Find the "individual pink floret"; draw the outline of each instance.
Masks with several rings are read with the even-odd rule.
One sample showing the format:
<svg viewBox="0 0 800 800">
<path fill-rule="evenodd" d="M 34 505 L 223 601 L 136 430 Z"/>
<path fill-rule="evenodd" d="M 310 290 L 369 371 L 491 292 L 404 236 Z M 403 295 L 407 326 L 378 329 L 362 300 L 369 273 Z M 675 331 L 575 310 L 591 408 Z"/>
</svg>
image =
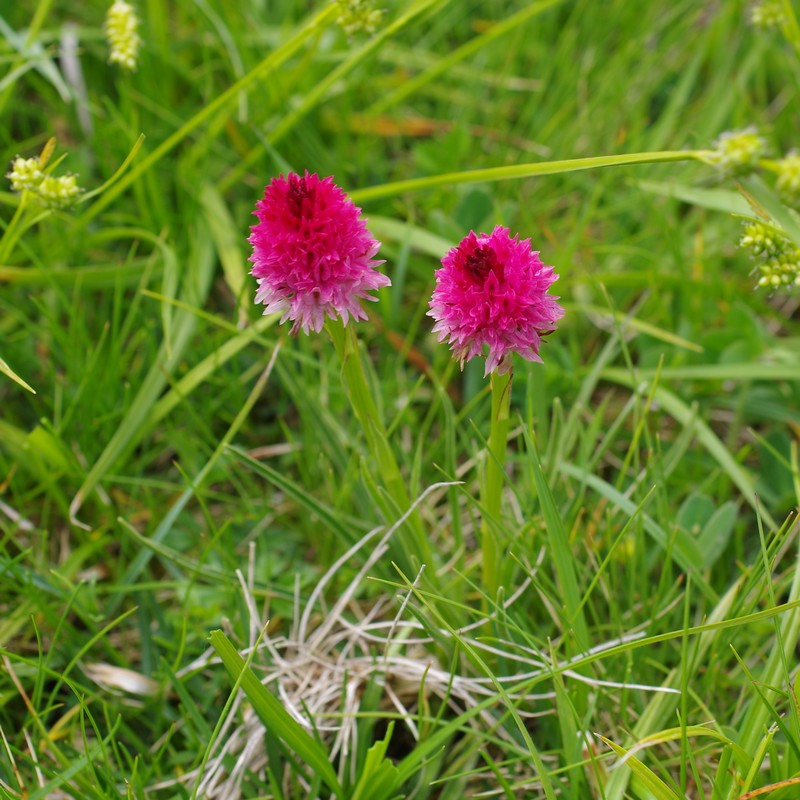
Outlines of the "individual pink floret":
<svg viewBox="0 0 800 800">
<path fill-rule="evenodd" d="M 374 259 L 381 245 L 369 233 L 357 207 L 329 176 L 323 179 L 307 172 L 302 176 L 294 173 L 274 178 L 265 189 L 264 197 L 256 205 L 257 224 L 253 226 L 248 240 L 253 247 L 251 274 L 259 281 L 255 301 L 264 304 L 264 314 L 282 312 L 281 322 L 293 320 L 292 333 L 322 330 L 326 316 L 334 320 L 338 315 L 346 325 L 350 317 L 357 320 L 368 318 L 359 301 L 377 299 L 368 292 L 390 284 L 390 280 L 375 268 L 384 261 Z"/>
<path fill-rule="evenodd" d="M 428 313 L 436 322 L 433 329 L 441 342 L 448 342 L 454 355 L 461 364 L 482 353 L 483 345 L 488 345 L 485 375 L 495 371 L 502 375 L 511 369 L 511 352 L 516 352 L 529 361 L 541 362 L 539 351 L 542 335 L 555 330 L 557 321 L 564 315 L 564 310 L 548 292 L 550 286 L 558 277 L 551 266 L 543 265 L 538 252 L 531 251 L 530 240 L 511 237 L 508 228 L 498 226 L 489 234 L 471 232 L 442 258 L 442 268 L 436 271 L 436 284 Z"/>
</svg>

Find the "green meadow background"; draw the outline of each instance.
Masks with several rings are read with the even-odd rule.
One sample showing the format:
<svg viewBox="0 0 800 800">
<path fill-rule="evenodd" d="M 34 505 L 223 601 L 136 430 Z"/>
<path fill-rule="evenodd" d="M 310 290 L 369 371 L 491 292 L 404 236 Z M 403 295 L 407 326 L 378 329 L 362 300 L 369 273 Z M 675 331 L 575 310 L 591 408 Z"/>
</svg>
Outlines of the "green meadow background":
<svg viewBox="0 0 800 800">
<path fill-rule="evenodd" d="M 424 798 L 783 799 L 800 796 L 800 718 L 795 687 L 800 622 L 797 525 L 800 346 L 797 293 L 756 290 L 753 263 L 738 246 L 747 196 L 775 208 L 772 176 L 737 181 L 692 158 L 536 175 L 540 162 L 709 148 L 720 133 L 756 125 L 778 158 L 798 145 L 798 52 L 779 30 L 759 31 L 748 24 L 749 5 L 737 0 L 539 0 L 384 0 L 378 29 L 347 36 L 324 0 L 139 0 L 141 48 L 134 73 L 107 64 L 103 2 L 33 1 L 0 5 L 0 163 L 37 155 L 56 136 L 55 174 L 76 173 L 86 195 L 73 209 L 14 217 L 20 198 L 6 185 L 0 195 L 0 356 L 36 393 L 0 374 L 0 796 L 30 800 L 105 798 Z M 256 201 L 275 174 L 307 170 L 334 178 L 364 210 L 392 283 L 357 329 L 372 389 L 432 558 L 425 566 L 394 537 L 377 546 L 405 508 L 389 515 L 381 476 L 347 400 L 335 351 L 326 335 L 294 337 L 254 306 L 247 238 Z M 504 549 L 495 596 L 482 586 L 479 487 L 485 465 L 491 401 L 479 358 L 461 373 L 425 315 L 439 258 L 466 234 L 499 224 L 527 238 L 561 277 L 554 287 L 567 313 L 543 348 L 543 366 L 517 360 L 503 512 L 488 522 Z M 466 171 L 519 166 L 517 177 Z"/>
</svg>

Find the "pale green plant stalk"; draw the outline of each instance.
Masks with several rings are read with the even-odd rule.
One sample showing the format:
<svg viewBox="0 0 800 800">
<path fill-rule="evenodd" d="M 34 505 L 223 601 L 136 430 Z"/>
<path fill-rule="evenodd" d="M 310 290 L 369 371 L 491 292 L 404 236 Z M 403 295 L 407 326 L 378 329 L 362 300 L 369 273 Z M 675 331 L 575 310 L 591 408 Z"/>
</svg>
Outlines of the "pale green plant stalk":
<svg viewBox="0 0 800 800">
<path fill-rule="evenodd" d="M 381 501 L 382 510 L 387 516 L 387 521 L 391 521 L 411 507 L 411 501 L 401 472 L 387 438 L 386 430 L 369 386 L 362 362 L 354 325 L 344 325 L 339 319 L 327 321 L 325 327 L 334 345 L 342 366 L 342 377 L 351 406 L 364 432 L 370 453 L 379 472 L 380 480 L 392 502 Z M 398 532 L 398 539 L 404 551 L 400 566 L 412 580 L 422 563 L 435 569 L 432 552 L 419 516 L 415 511 L 406 526 Z"/>
<path fill-rule="evenodd" d="M 502 562 L 501 558 L 502 546 L 496 525 L 499 521 L 505 472 L 505 463 L 510 420 L 510 403 L 512 391 L 512 371 L 501 375 L 495 372 L 490 375 L 491 389 L 491 424 L 485 475 L 481 487 L 482 520 L 481 527 L 481 542 L 483 583 L 490 605 L 496 598 L 497 592 L 501 584 Z"/>
<path fill-rule="evenodd" d="M 699 161 L 707 163 L 714 151 L 702 150 L 677 150 L 626 154 L 528 163 L 453 172 L 387 183 L 349 192 L 351 199 L 357 203 L 445 185 L 453 185 L 465 183 L 483 183 L 580 171 L 600 168 L 650 163 L 668 163 L 688 161 Z"/>
</svg>

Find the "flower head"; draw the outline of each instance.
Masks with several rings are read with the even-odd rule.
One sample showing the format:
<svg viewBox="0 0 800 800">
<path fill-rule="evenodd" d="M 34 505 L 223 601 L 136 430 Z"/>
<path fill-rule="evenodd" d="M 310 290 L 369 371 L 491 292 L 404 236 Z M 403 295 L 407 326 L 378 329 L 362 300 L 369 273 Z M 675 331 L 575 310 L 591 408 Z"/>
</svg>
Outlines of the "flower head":
<svg viewBox="0 0 800 800">
<path fill-rule="evenodd" d="M 716 165 L 724 175 L 746 175 L 758 167 L 759 160 L 764 154 L 767 148 L 767 143 L 753 126 L 742 130 L 726 132 L 722 133 L 714 143 L 714 150 L 709 154 L 708 161 Z"/>
<path fill-rule="evenodd" d="M 488 345 L 485 375 L 495 370 L 501 374 L 511 370 L 510 352 L 515 351 L 527 360 L 541 362 L 539 351 L 541 336 L 555 329 L 557 320 L 563 316 L 564 310 L 548 292 L 550 286 L 558 277 L 551 266 L 543 265 L 538 253 L 531 250 L 530 240 L 511 237 L 508 228 L 497 226 L 491 234 L 471 232 L 442 259 L 442 268 L 436 271 L 436 287 L 433 293 L 428 313 L 436 322 L 433 331 L 439 333 L 439 341 L 448 341 L 455 356 L 462 364 L 482 352 L 484 344 Z"/>
<path fill-rule="evenodd" d="M 107 12 L 105 22 L 105 32 L 109 47 L 109 62 L 118 64 L 124 68 L 131 71 L 135 69 L 141 41 L 138 31 L 139 21 L 134 9 L 131 5 L 123 0 L 115 0 Z"/>
<path fill-rule="evenodd" d="M 796 250 L 766 259 L 760 263 L 759 268 L 760 275 L 757 286 L 761 288 L 777 289 L 781 288 L 800 287 L 800 250 Z"/>
<path fill-rule="evenodd" d="M 785 24 L 786 18 L 782 0 L 758 0 L 752 6 L 750 10 L 750 21 L 753 26 L 765 30 L 779 28 Z"/>
<path fill-rule="evenodd" d="M 83 190 L 77 184 L 77 177 L 72 174 L 57 177 L 49 175 L 45 176 L 35 191 L 44 203 L 51 208 L 67 208 L 74 204 Z"/>
<path fill-rule="evenodd" d="M 757 261 L 758 280 L 757 287 L 773 290 L 800 287 L 800 251 L 777 227 L 759 222 L 750 222 L 745 225 L 744 234 L 740 240 L 740 246 L 751 250 Z"/>
<path fill-rule="evenodd" d="M 389 279 L 374 268 L 384 262 L 373 259 L 381 245 L 369 233 L 357 207 L 329 176 L 323 179 L 307 172 L 302 176 L 294 173 L 272 179 L 254 213 L 259 221 L 251 230 L 249 241 L 253 247 L 251 274 L 257 279 L 259 286 L 255 300 L 265 304 L 264 313 L 284 312 L 281 321 L 293 320 L 293 334 L 301 327 L 305 333 L 321 331 L 326 316 L 334 320 L 338 315 L 346 325 L 349 319 L 367 319 L 359 300 L 376 300 L 368 292 L 390 284 Z"/>
<path fill-rule="evenodd" d="M 791 152 L 782 159 L 776 162 L 778 173 L 776 183 L 776 187 L 784 202 L 794 206 L 800 205 L 800 153 L 795 152 Z"/>
<path fill-rule="evenodd" d="M 379 24 L 384 13 L 383 9 L 375 9 L 373 0 L 333 0 L 338 10 L 337 24 L 339 24 L 348 36 L 352 36 L 356 33 L 362 31 L 369 34 L 373 33 Z"/>
<path fill-rule="evenodd" d="M 33 191 L 39 186 L 44 178 L 44 174 L 41 169 L 40 163 L 38 158 L 24 158 L 17 156 L 12 163 L 10 172 L 6 176 L 10 179 L 12 191 L 21 192 L 26 190 Z"/>
<path fill-rule="evenodd" d="M 751 249 L 754 256 L 762 256 L 766 258 L 773 258 L 784 255 L 794 249 L 788 239 L 777 229 L 760 222 L 749 222 L 745 224 L 743 234 L 739 242 L 741 247 Z"/>
<path fill-rule="evenodd" d="M 43 172 L 44 163 L 48 159 L 36 158 L 24 158 L 17 156 L 12 163 L 11 169 L 7 176 L 11 183 L 12 190 L 19 192 L 29 191 L 41 201 L 46 207 L 61 209 L 68 208 L 76 202 L 83 190 L 77 183 L 77 176 L 70 174 L 57 177 Z"/>
</svg>

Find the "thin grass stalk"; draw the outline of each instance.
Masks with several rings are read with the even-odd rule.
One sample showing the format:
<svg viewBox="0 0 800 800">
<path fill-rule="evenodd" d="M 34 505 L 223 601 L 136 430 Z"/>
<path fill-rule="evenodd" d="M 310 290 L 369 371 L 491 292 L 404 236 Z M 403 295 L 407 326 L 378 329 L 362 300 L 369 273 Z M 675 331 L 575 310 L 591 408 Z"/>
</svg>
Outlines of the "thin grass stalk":
<svg viewBox="0 0 800 800">
<path fill-rule="evenodd" d="M 669 163 L 685 161 L 705 161 L 709 155 L 708 151 L 680 150 L 637 153 L 529 163 L 454 172 L 387 183 L 350 192 L 351 199 L 357 203 L 445 185 L 453 185 L 465 183 L 482 183 L 580 171 L 600 168 L 650 163 Z"/>
</svg>

